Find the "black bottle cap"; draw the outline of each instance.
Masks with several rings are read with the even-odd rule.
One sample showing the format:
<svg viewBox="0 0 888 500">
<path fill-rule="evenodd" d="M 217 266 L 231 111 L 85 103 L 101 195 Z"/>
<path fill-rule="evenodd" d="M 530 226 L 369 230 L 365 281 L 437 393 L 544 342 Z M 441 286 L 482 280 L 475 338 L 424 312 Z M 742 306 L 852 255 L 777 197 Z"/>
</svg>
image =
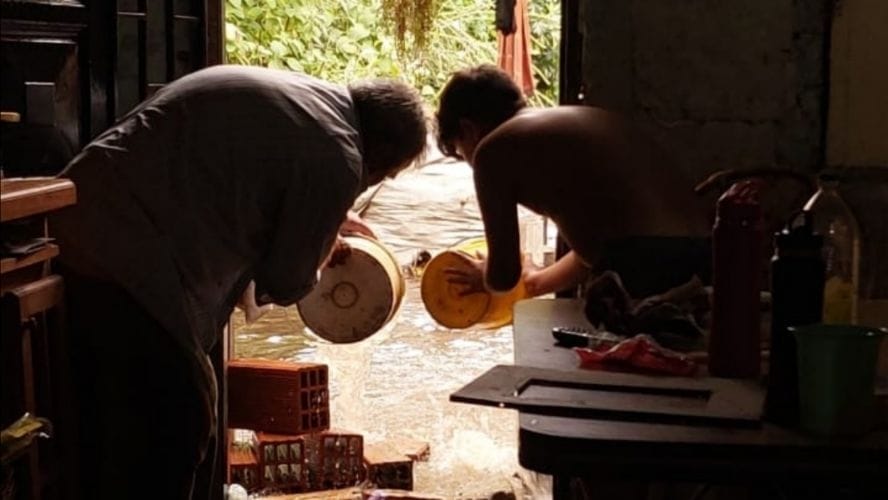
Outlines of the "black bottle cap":
<svg viewBox="0 0 888 500">
<path fill-rule="evenodd" d="M 779 249 L 792 250 L 814 250 L 819 251 L 823 245 L 823 236 L 815 232 L 813 226 L 813 215 L 808 211 L 803 210 L 794 216 L 784 228 L 776 234 L 776 244 Z M 802 224 L 796 224 L 801 218 Z"/>
<path fill-rule="evenodd" d="M 818 178 L 820 182 L 837 182 L 841 180 L 841 173 L 838 169 L 832 168 L 827 168 L 818 173 Z"/>
</svg>

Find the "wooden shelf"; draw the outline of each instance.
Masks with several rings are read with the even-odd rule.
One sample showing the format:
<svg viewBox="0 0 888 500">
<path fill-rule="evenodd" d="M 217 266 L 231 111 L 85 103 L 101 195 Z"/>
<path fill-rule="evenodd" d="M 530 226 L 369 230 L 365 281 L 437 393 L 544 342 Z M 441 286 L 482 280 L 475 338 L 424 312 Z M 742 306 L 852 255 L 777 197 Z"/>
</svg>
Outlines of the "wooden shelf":
<svg viewBox="0 0 888 500">
<path fill-rule="evenodd" d="M 74 184 L 70 180 L 51 177 L 29 177 L 27 178 L 11 178 L 0 180 L 0 221 L 5 222 L 22 218 L 32 215 L 51 211 L 76 203 L 76 190 Z"/>
<path fill-rule="evenodd" d="M 37 251 L 20 258 L 12 257 L 7 257 L 0 259 L 0 274 L 4 274 L 10 272 L 42 262 L 51 259 L 59 254 L 59 247 L 54 244 L 47 244 L 46 246 Z"/>
</svg>

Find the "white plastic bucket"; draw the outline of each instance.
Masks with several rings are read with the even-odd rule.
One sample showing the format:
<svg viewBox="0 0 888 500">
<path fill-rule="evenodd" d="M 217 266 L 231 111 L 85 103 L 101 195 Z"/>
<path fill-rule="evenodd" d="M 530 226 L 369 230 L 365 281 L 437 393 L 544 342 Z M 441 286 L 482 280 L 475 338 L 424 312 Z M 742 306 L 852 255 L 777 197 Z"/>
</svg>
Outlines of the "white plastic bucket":
<svg viewBox="0 0 888 500">
<path fill-rule="evenodd" d="M 306 326 L 317 335 L 333 343 L 351 343 L 360 341 L 374 334 L 389 322 L 397 312 L 405 291 L 405 283 L 398 264 L 392 253 L 376 240 L 360 236 L 349 236 L 344 238 L 351 247 L 351 255 L 341 264 L 323 269 L 319 282 L 312 292 L 298 303 L 298 310 Z"/>
</svg>

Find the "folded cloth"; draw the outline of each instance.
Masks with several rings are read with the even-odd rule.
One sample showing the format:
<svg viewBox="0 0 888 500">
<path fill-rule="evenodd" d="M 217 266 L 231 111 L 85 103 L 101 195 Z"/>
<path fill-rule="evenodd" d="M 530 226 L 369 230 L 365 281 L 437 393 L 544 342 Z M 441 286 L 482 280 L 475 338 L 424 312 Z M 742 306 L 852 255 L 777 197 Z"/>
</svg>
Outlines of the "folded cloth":
<svg viewBox="0 0 888 500">
<path fill-rule="evenodd" d="M 18 241 L 3 241 L 0 251 L 4 257 L 20 257 L 31 254 L 43 248 L 49 243 L 55 240 L 54 238 L 44 237 L 39 237 Z"/>
<path fill-rule="evenodd" d="M 638 301 L 634 300 L 626 290 L 619 275 L 611 271 L 607 271 L 592 281 L 586 289 L 585 315 L 592 324 L 599 325 L 608 331 L 626 336 L 644 333 L 649 335 L 668 348 L 686 351 L 703 348 L 703 332 L 697 322 L 695 316 L 700 314 L 701 307 L 705 308 L 705 290 L 700 280 L 695 276 L 688 282 L 659 294 Z"/>
</svg>

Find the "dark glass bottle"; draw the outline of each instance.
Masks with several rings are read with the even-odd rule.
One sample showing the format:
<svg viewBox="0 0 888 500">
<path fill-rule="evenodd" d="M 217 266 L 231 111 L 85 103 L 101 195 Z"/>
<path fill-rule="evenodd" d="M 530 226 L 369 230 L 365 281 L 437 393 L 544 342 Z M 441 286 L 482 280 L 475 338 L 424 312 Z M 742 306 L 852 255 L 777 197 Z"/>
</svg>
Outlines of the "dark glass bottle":
<svg viewBox="0 0 888 500">
<path fill-rule="evenodd" d="M 799 404 L 796 341 L 787 328 L 794 326 L 803 326 L 821 321 L 823 308 L 825 265 L 822 254 L 824 237 L 814 232 L 814 221 L 810 212 L 805 211 L 796 216 L 784 229 L 775 235 L 775 252 L 771 262 L 771 283 L 772 303 L 771 336 L 766 415 L 769 421 L 790 427 L 798 424 Z M 802 225 L 793 225 L 801 219 Z"/>
<path fill-rule="evenodd" d="M 713 228 L 713 300 L 712 323 L 709 341 L 709 373 L 717 377 L 740 378 L 757 378 L 760 374 L 760 303 L 761 279 L 764 263 L 763 253 L 764 229 L 762 210 L 757 197 L 762 181 L 750 180 L 735 183 L 718 200 L 715 224 Z"/>
</svg>

